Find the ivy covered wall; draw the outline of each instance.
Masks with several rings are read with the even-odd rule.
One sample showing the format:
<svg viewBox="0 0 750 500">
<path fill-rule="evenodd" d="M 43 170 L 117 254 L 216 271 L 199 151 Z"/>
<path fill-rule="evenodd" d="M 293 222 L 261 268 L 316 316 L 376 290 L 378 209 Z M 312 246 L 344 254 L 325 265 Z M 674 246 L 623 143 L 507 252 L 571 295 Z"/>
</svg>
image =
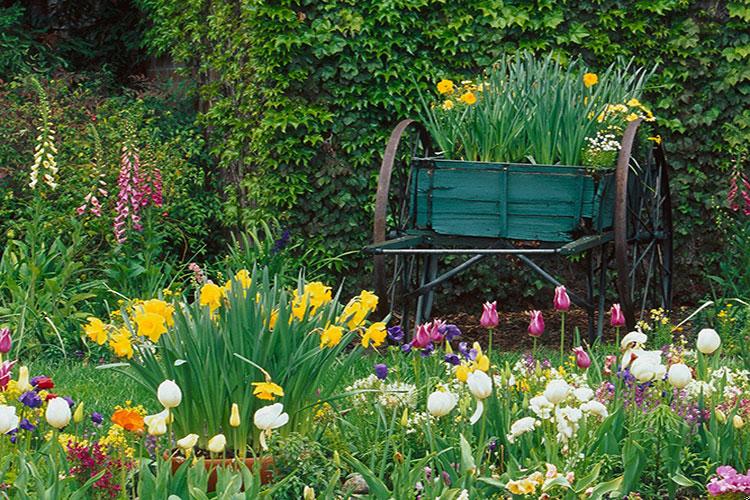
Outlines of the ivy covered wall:
<svg viewBox="0 0 750 500">
<path fill-rule="evenodd" d="M 415 83 L 427 89 L 443 76 L 458 79 L 472 76 L 504 54 L 518 50 L 555 51 L 562 57 L 580 55 L 596 67 L 603 67 L 619 57 L 634 58 L 638 65 L 658 64 L 658 74 L 650 81 L 649 101 L 659 118 L 674 170 L 672 184 L 679 236 L 678 273 L 684 286 L 693 286 L 692 262 L 709 259 L 721 244 L 711 235 L 713 197 L 726 188 L 724 169 L 731 155 L 750 140 L 750 0 L 722 1 L 660 0 L 591 1 L 549 0 L 317 0 L 295 1 L 225 0 L 138 0 L 139 7 L 151 18 L 146 43 L 155 54 L 171 54 L 197 83 L 203 111 L 201 121 L 209 129 L 213 152 L 226 182 L 227 213 L 239 226 L 272 215 L 313 240 L 320 255 L 331 255 L 358 248 L 368 241 L 378 163 L 387 136 L 398 119 L 414 115 L 418 104 Z M 365 261 L 346 259 L 356 268 Z"/>
</svg>

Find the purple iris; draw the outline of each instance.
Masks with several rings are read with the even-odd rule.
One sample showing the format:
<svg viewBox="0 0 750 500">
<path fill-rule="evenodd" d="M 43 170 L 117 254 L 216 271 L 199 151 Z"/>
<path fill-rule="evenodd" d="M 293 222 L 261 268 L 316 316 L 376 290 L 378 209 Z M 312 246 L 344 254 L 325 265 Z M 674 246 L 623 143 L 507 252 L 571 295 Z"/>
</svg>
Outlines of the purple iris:
<svg viewBox="0 0 750 500">
<path fill-rule="evenodd" d="M 404 337 L 404 333 L 400 325 L 396 325 L 387 329 L 388 336 L 392 341 L 400 343 Z"/>
<path fill-rule="evenodd" d="M 274 242 L 273 253 L 277 253 L 284 249 L 290 242 L 291 238 L 291 234 L 289 230 L 285 229 L 279 239 Z"/>
<path fill-rule="evenodd" d="M 75 401 L 71 398 L 67 396 L 63 396 L 62 398 L 68 403 L 69 407 L 73 408 L 75 405 Z"/>
<path fill-rule="evenodd" d="M 402 352 L 406 354 L 410 353 L 412 349 L 412 347 L 410 343 L 405 343 L 407 344 L 403 344 L 401 347 Z"/>
<path fill-rule="evenodd" d="M 457 354 L 451 353 L 445 355 L 445 362 L 446 362 L 452 365 L 456 366 L 460 364 L 460 359 Z"/>
<path fill-rule="evenodd" d="M 435 348 L 433 343 L 430 343 L 422 349 L 420 351 L 420 355 L 423 357 L 429 357 L 433 352 Z"/>
<path fill-rule="evenodd" d="M 456 337 L 461 336 L 461 331 L 456 325 L 452 324 L 445 324 L 440 327 L 441 333 L 445 335 L 445 340 L 451 341 Z"/>
<path fill-rule="evenodd" d="M 90 417 L 93 424 L 97 425 L 101 425 L 103 421 L 103 415 L 97 412 L 93 412 Z"/>
<path fill-rule="evenodd" d="M 375 374 L 379 380 L 385 380 L 388 374 L 388 368 L 386 364 L 378 363 L 380 364 L 375 364 L 374 369 Z"/>
<path fill-rule="evenodd" d="M 27 431 L 34 431 L 37 427 L 31 423 L 28 419 L 24 418 L 20 421 L 19 426 L 20 428 Z"/>
<path fill-rule="evenodd" d="M 19 401 L 26 406 L 30 408 L 38 408 L 42 406 L 42 400 L 40 396 L 34 391 L 28 391 L 19 396 Z"/>
</svg>

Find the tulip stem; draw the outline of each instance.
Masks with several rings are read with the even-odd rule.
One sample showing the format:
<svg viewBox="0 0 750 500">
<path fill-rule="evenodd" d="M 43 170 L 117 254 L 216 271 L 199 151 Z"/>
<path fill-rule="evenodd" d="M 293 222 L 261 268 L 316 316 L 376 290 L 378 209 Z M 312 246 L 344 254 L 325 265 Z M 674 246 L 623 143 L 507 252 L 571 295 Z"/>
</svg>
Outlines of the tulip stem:
<svg viewBox="0 0 750 500">
<path fill-rule="evenodd" d="M 494 328 L 489 328 L 488 349 L 488 357 L 491 363 L 492 352 L 493 342 L 493 336 Z"/>
<path fill-rule="evenodd" d="M 563 311 L 561 314 L 561 325 L 560 348 L 560 365 L 562 366 L 564 362 L 564 351 L 565 329 L 565 321 L 566 313 Z"/>
<path fill-rule="evenodd" d="M 615 326 L 616 338 L 615 346 L 619 349 L 620 341 L 620 328 L 618 325 L 616 328 Z"/>
</svg>

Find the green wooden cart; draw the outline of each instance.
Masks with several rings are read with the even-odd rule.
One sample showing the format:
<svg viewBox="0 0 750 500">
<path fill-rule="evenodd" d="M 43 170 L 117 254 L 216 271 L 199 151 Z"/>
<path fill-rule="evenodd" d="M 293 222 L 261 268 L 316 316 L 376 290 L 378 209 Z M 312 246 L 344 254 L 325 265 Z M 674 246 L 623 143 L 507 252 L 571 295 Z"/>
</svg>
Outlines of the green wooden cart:
<svg viewBox="0 0 750 500">
<path fill-rule="evenodd" d="M 627 324 L 630 329 L 649 307 L 660 306 L 670 310 L 672 289 L 672 221 L 667 162 L 660 140 L 640 153 L 634 145 L 641 120 L 630 122 L 624 133 L 616 168 L 593 172 L 584 167 L 459 161 L 442 159 L 433 152 L 429 135 L 420 122 L 404 120 L 393 130 L 383 156 L 376 199 L 373 242 L 365 251 L 375 254 L 374 279 L 382 313 L 395 315 L 405 329 L 430 317 L 437 286 L 491 255 L 514 256 L 554 286 L 562 284 L 537 261 L 542 258 L 583 254 L 588 268 L 585 293 L 568 290 L 573 302 L 588 312 L 590 341 L 602 334 L 607 285 L 614 279 Z M 447 269 L 441 269 L 440 258 L 451 255 L 467 255 L 464 261 Z"/>
</svg>

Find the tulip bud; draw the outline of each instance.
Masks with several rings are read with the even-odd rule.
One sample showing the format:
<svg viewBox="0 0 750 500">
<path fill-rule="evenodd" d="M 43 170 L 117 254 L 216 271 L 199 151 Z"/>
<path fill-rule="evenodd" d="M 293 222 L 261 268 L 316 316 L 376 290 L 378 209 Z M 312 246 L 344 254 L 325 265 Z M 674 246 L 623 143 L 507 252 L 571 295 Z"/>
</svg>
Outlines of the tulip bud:
<svg viewBox="0 0 750 500">
<path fill-rule="evenodd" d="M 712 329 L 707 328 L 701 330 L 698 335 L 697 342 L 697 349 L 704 354 L 709 355 L 716 351 L 721 346 L 721 340 L 717 332 Z"/>
<path fill-rule="evenodd" d="M 305 485 L 303 491 L 303 500 L 315 500 L 316 496 L 315 495 L 315 491 L 312 487 Z"/>
<path fill-rule="evenodd" d="M 717 422 L 721 424 L 725 424 L 727 421 L 727 417 L 725 413 L 720 409 L 716 409 L 718 410 L 715 410 L 715 415 Z"/>
<path fill-rule="evenodd" d="M 241 421 L 240 417 L 239 408 L 237 404 L 233 402 L 231 409 L 231 413 L 229 421 L 230 426 L 235 428 L 240 426 Z"/>
<path fill-rule="evenodd" d="M 470 391 L 475 398 L 482 400 L 490 396 L 492 391 L 492 380 L 484 371 L 476 370 L 468 375 L 467 380 L 467 384 Z"/>
<path fill-rule="evenodd" d="M 84 402 L 80 402 L 74 413 L 73 418 L 74 423 L 78 424 L 82 422 L 84 418 Z"/>
<path fill-rule="evenodd" d="M 439 390 L 429 394 L 427 402 L 427 409 L 432 416 L 441 417 L 451 412 L 457 403 L 457 398 L 453 393 L 440 391 Z"/>
<path fill-rule="evenodd" d="M 567 293 L 565 286 L 557 286 L 555 290 L 553 302 L 554 308 L 558 311 L 565 312 L 569 310 L 571 303 L 570 299 Z"/>
<path fill-rule="evenodd" d="M 61 429 L 67 425 L 71 419 L 71 413 L 69 404 L 65 399 L 58 397 L 50 399 L 47 403 L 47 408 L 45 413 L 45 417 L 48 423 L 54 428 Z"/>
<path fill-rule="evenodd" d="M 622 312 L 620 304 L 613 304 L 610 310 L 610 322 L 611 326 L 616 327 L 620 327 L 625 326 L 625 320 L 623 312 Z"/>
<path fill-rule="evenodd" d="M 188 435 L 177 441 L 176 444 L 178 447 L 184 451 L 191 450 L 195 447 L 198 441 L 199 437 L 197 434 L 188 434 Z"/>
<path fill-rule="evenodd" d="M 208 442 L 207 449 L 212 453 L 218 454 L 223 452 L 226 446 L 226 437 L 222 434 L 217 434 L 211 438 Z"/>
<path fill-rule="evenodd" d="M 22 393 L 33 390 L 33 386 L 29 383 L 29 371 L 27 366 L 21 366 L 19 370 L 19 375 L 17 383 L 17 390 Z"/>
<path fill-rule="evenodd" d="M 483 305 L 483 312 L 480 321 L 480 326 L 487 328 L 495 328 L 499 323 L 499 319 L 498 314 L 496 308 L 496 301 L 491 302 L 493 303 L 487 302 Z"/>
<path fill-rule="evenodd" d="M 733 418 L 733 427 L 738 430 L 744 427 L 745 423 L 743 419 L 740 415 L 735 415 Z"/>
<path fill-rule="evenodd" d="M 543 334 L 545 327 L 542 312 L 537 310 L 529 311 L 530 317 L 530 322 L 527 330 L 530 335 L 534 337 L 539 337 Z"/>
<path fill-rule="evenodd" d="M 401 420 L 400 422 L 402 427 L 406 427 L 408 424 L 408 407 L 409 406 L 405 407 L 403 412 L 402 415 Z"/>
<path fill-rule="evenodd" d="M 333 463 L 336 467 L 340 468 L 342 464 L 341 461 L 339 453 L 337 450 L 334 450 L 333 455 L 333 460 L 332 458 Z"/>
<path fill-rule="evenodd" d="M 173 380 L 164 380 L 159 386 L 157 390 L 157 398 L 164 407 L 169 409 L 177 407 L 181 403 L 182 395 L 180 388 Z"/>
<path fill-rule="evenodd" d="M 4 354 L 9 352 L 12 345 L 12 341 L 10 331 L 8 328 L 2 328 L 0 331 L 0 354 Z"/>
<path fill-rule="evenodd" d="M 393 456 L 394 462 L 395 462 L 399 464 L 403 464 L 404 460 L 404 458 L 403 454 L 397 451 L 396 451 Z"/>
<path fill-rule="evenodd" d="M 582 347 L 577 347 L 572 350 L 575 354 L 576 359 L 576 363 L 579 369 L 587 369 L 591 364 L 591 360 L 589 356 Z"/>
<path fill-rule="evenodd" d="M 682 389 L 690 383 L 692 379 L 692 374 L 690 368 L 686 365 L 682 363 L 676 363 L 669 368 L 668 375 L 668 379 L 671 385 L 678 389 Z"/>
</svg>

